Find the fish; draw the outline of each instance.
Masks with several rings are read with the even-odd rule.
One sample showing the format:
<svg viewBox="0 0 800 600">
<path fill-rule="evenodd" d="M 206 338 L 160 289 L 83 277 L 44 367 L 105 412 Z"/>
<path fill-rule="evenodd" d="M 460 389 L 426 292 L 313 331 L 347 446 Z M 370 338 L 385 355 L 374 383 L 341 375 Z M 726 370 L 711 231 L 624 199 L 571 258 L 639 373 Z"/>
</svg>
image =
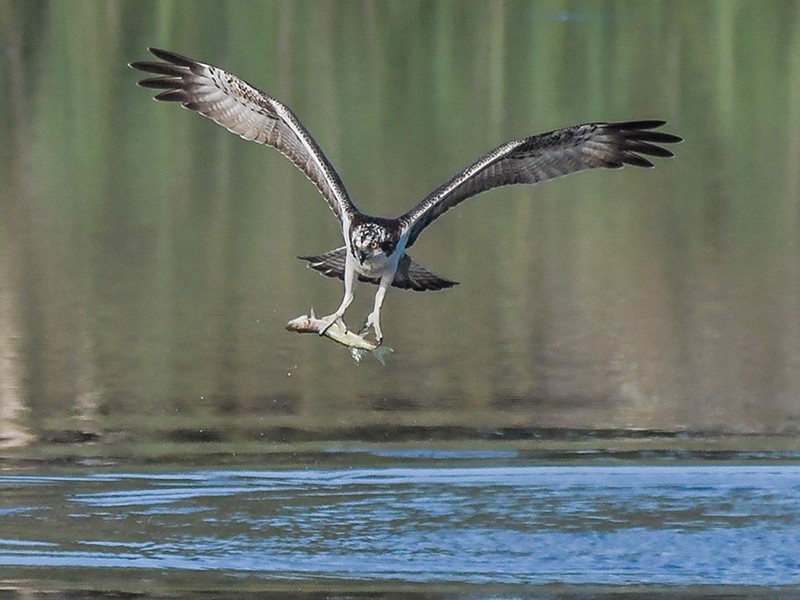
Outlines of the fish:
<svg viewBox="0 0 800 600">
<path fill-rule="evenodd" d="M 387 357 L 394 351 L 390 348 L 376 343 L 360 335 L 348 330 L 340 318 L 326 329 L 327 322 L 315 317 L 313 307 L 308 315 L 303 315 L 287 322 L 286 330 L 298 333 L 313 333 L 324 336 L 348 348 L 354 361 L 358 364 L 366 354 L 372 354 L 378 362 L 385 366 Z"/>
</svg>

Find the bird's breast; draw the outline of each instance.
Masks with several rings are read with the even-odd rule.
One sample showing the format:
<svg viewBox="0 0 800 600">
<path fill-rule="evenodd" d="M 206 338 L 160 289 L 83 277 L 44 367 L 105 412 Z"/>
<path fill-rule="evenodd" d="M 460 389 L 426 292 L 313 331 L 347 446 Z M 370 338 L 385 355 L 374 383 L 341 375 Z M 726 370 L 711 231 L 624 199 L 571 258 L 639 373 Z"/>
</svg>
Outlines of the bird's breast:
<svg viewBox="0 0 800 600">
<path fill-rule="evenodd" d="M 381 277 L 393 273 L 397 265 L 397 261 L 383 254 L 368 258 L 362 263 L 356 262 L 356 270 L 361 274 L 372 278 Z"/>
</svg>

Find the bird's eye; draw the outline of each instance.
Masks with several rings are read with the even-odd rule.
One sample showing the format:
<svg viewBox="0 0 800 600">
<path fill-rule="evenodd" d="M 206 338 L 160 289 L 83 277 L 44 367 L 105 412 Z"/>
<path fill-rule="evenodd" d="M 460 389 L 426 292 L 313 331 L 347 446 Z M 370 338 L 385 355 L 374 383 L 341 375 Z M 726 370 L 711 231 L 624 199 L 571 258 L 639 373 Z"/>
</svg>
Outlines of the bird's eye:
<svg viewBox="0 0 800 600">
<path fill-rule="evenodd" d="M 378 245 L 377 241 L 373 240 L 370 243 L 370 248 L 374 250 L 377 249 Z"/>
</svg>

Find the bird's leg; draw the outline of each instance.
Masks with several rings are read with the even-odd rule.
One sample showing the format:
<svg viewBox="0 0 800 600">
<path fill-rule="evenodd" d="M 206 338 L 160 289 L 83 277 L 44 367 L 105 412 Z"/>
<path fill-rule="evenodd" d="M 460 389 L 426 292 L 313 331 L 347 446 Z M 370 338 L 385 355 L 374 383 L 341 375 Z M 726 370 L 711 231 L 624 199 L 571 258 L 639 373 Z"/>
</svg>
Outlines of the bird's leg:
<svg viewBox="0 0 800 600">
<path fill-rule="evenodd" d="M 353 299 L 353 291 L 357 282 L 357 275 L 354 265 L 348 257 L 345 262 L 344 285 L 344 297 L 338 309 L 333 314 L 320 318 L 326 323 L 319 335 L 324 335 L 327 330 L 336 322 L 342 319 L 344 313 L 351 303 Z M 346 332 L 346 326 L 342 320 L 342 325 Z"/>
<path fill-rule="evenodd" d="M 381 346 L 383 339 L 382 331 L 380 325 L 380 309 L 385 295 L 394 277 L 394 273 L 382 277 L 375 298 L 373 311 L 368 315 L 362 328 L 360 334 L 364 334 L 371 326 L 374 330 L 377 344 Z"/>
</svg>

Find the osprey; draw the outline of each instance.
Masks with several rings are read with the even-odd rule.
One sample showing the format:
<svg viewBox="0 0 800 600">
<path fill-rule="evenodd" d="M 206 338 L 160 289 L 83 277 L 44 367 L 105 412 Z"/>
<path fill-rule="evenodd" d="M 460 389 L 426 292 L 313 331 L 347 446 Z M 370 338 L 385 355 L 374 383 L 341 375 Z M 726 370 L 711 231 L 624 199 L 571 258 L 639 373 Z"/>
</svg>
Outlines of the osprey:
<svg viewBox="0 0 800 600">
<path fill-rule="evenodd" d="M 372 327 L 379 345 L 383 338 L 380 322 L 380 310 L 386 291 L 390 286 L 418 291 L 439 290 L 455 286 L 456 282 L 437 276 L 411 259 L 407 252 L 425 228 L 447 211 L 469 198 L 491 189 L 512 184 L 534 184 L 582 170 L 597 168 L 619 168 L 626 164 L 642 167 L 654 166 L 645 156 L 672 157 L 672 152 L 658 145 L 681 142 L 681 137 L 654 130 L 664 125 L 666 121 L 650 120 L 613 123 L 587 123 L 507 142 L 480 158 L 437 188 L 410 210 L 396 218 L 373 217 L 361 212 L 350 199 L 338 174 L 305 128 L 287 106 L 223 69 L 165 50 L 149 48 L 150 52 L 164 62 L 132 62 L 129 67 L 157 76 L 139 80 L 139 86 L 161 90 L 155 100 L 178 102 L 185 108 L 196 111 L 243 138 L 274 147 L 300 169 L 316 187 L 340 222 L 344 246 L 317 256 L 303 256 L 310 267 L 327 276 L 344 280 L 344 297 L 335 312 L 324 318 L 328 327 L 341 319 L 351 303 L 356 280 L 378 285 L 373 308 L 367 317 L 361 333 Z"/>
</svg>

